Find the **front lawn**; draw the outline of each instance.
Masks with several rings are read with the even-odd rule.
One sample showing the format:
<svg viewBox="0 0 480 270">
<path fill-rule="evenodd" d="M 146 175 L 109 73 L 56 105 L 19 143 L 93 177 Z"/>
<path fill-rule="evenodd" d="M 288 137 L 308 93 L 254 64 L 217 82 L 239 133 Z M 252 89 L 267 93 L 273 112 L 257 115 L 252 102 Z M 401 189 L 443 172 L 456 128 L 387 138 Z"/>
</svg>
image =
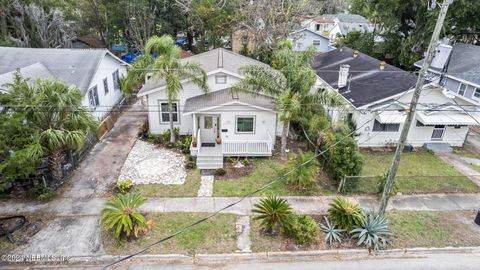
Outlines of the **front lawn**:
<svg viewBox="0 0 480 270">
<path fill-rule="evenodd" d="M 213 218 L 190 228 L 190 229 L 179 235 L 158 245 L 154 246 L 145 253 L 149 254 L 192 254 L 215 253 L 230 253 L 236 251 L 236 232 L 235 228 L 236 216 L 231 214 L 219 214 Z M 114 255 L 126 255 L 135 252 L 149 244 L 178 231 L 184 227 L 208 215 L 204 213 L 161 213 L 157 214 L 147 214 L 146 220 L 153 219 L 153 228 L 145 235 L 136 240 L 117 242 L 110 232 L 102 232 L 103 245 L 107 254 Z"/>
<path fill-rule="evenodd" d="M 133 190 L 139 192 L 142 196 L 147 197 L 196 197 L 200 186 L 200 170 L 196 169 L 187 170 L 187 176 L 184 184 L 180 185 L 170 185 L 156 184 L 136 185 Z"/>
<path fill-rule="evenodd" d="M 452 246 L 456 247 L 467 246 L 480 246 L 480 227 L 473 222 L 476 213 L 471 211 L 446 211 L 438 212 L 416 211 L 394 211 L 386 214 L 391 224 L 391 229 L 394 235 L 392 241 L 392 248 L 427 247 L 445 247 Z"/>
<path fill-rule="evenodd" d="M 255 159 L 252 159 L 254 163 L 254 169 L 249 175 L 233 179 L 221 180 L 215 180 L 214 183 L 213 196 L 221 197 L 222 196 L 243 196 L 258 189 L 274 179 L 281 173 L 284 167 L 284 163 L 280 160 L 276 158 L 266 159 L 268 158 L 259 158 Z M 270 195 L 285 196 L 322 195 L 331 194 L 333 187 L 328 186 L 329 181 L 323 173 L 320 173 L 316 187 L 308 192 L 304 191 L 296 191 L 287 186 L 281 180 L 266 189 L 256 194 L 255 196 L 266 196 Z"/>
<path fill-rule="evenodd" d="M 396 179 L 397 191 L 405 194 L 412 193 L 431 193 L 454 192 L 479 192 L 480 188 L 452 166 L 439 158 L 432 153 L 424 151 L 403 153 Z M 392 161 L 394 153 L 390 152 L 387 153 L 383 152 L 362 151 L 364 158 L 364 165 L 362 173 L 363 176 L 376 176 L 383 175 L 388 169 Z M 378 189 L 379 181 L 379 177 L 367 177 L 365 178 L 358 178 L 358 185 L 350 192 L 359 193 L 375 193 Z"/>
</svg>

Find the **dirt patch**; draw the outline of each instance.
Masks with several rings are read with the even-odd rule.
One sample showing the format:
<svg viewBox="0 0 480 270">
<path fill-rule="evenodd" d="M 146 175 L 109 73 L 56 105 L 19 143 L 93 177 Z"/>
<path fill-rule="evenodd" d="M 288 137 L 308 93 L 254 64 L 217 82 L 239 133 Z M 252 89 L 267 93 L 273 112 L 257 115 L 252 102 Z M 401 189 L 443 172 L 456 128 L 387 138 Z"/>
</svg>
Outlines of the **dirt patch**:
<svg viewBox="0 0 480 270">
<path fill-rule="evenodd" d="M 215 176 L 215 180 L 231 180 L 250 175 L 256 167 L 255 164 L 255 159 L 234 159 L 224 163 L 224 165 L 223 169 L 225 170 L 225 174 L 223 175 L 217 175 Z M 248 163 L 244 161 L 244 160 L 248 160 Z"/>
</svg>

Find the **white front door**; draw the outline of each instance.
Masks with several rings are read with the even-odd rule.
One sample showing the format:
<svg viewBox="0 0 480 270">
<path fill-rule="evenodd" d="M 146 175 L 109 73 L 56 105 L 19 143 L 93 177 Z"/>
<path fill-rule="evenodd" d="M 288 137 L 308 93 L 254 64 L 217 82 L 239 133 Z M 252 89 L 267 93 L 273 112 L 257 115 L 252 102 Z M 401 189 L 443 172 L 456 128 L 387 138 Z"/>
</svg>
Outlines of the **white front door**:
<svg viewBox="0 0 480 270">
<path fill-rule="evenodd" d="M 201 138 L 202 143 L 214 143 L 215 141 L 217 129 L 217 116 L 211 115 L 204 115 L 200 117 Z"/>
</svg>

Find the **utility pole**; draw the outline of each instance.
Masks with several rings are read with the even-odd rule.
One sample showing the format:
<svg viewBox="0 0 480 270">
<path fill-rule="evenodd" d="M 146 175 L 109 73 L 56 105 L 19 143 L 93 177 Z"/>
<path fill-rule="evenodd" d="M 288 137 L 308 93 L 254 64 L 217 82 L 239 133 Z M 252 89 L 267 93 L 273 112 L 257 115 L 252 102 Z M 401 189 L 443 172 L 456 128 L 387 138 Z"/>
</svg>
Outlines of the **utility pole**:
<svg viewBox="0 0 480 270">
<path fill-rule="evenodd" d="M 440 13 L 437 19 L 436 25 L 427 51 L 427 55 L 422 65 L 410 105 L 407 114 L 406 118 L 396 150 L 395 155 L 388 173 L 382 196 L 380 203 L 379 214 L 384 215 L 386 209 L 397 171 L 408 134 L 422 89 L 425 81 L 425 77 L 432 60 L 434 51 L 436 47 L 441 29 L 442 29 L 449 5 L 454 0 L 444 0 L 441 9 Z"/>
</svg>

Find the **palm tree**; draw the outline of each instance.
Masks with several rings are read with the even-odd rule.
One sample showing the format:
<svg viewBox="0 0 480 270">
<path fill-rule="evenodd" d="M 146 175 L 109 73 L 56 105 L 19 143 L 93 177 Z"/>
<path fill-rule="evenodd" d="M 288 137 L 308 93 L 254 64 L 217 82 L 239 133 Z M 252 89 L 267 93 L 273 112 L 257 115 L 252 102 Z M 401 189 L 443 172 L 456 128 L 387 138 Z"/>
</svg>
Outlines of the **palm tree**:
<svg viewBox="0 0 480 270">
<path fill-rule="evenodd" d="M 266 65 L 254 65 L 241 68 L 245 78 L 235 86 L 236 89 L 266 94 L 276 97 L 276 106 L 280 119 L 283 123 L 281 142 L 281 158 L 286 160 L 286 151 L 287 137 L 291 121 L 295 119 L 300 111 L 303 98 L 308 95 L 316 80 L 316 75 L 310 66 L 310 62 L 314 54 L 314 50 L 310 48 L 303 52 L 294 52 L 287 43 L 281 43 L 281 46 L 274 52 L 272 60 L 272 68 Z"/>
<path fill-rule="evenodd" d="M 267 197 L 261 199 L 260 202 L 254 205 L 254 209 L 251 211 L 255 214 L 253 218 L 254 220 L 258 220 L 261 222 L 261 226 L 268 232 L 271 233 L 278 229 L 289 225 L 292 213 L 292 209 L 286 199 L 275 197 Z"/>
<path fill-rule="evenodd" d="M 175 137 L 173 121 L 173 103 L 182 89 L 182 80 L 190 81 L 196 85 L 204 92 L 208 92 L 207 79 L 207 75 L 200 65 L 195 63 L 183 63 L 180 58 L 180 48 L 176 46 L 174 41 L 168 34 L 160 37 L 156 36 L 151 37 L 147 42 L 145 46 L 145 55 L 135 62 L 127 78 L 122 81 L 122 86 L 125 86 L 126 91 L 131 91 L 132 87 L 138 86 L 145 76 L 149 73 L 156 79 L 165 81 L 166 85 L 166 90 L 169 107 L 170 140 L 171 144 L 175 142 Z M 133 70 L 133 75 L 129 75 Z"/>
<path fill-rule="evenodd" d="M 33 158 L 48 156 L 51 170 L 55 180 L 61 180 L 63 176 L 63 171 L 61 165 L 62 160 L 61 158 L 63 151 L 68 149 L 81 150 L 85 143 L 88 133 L 96 132 L 98 127 L 98 123 L 87 109 L 81 105 L 82 95 L 81 91 L 75 86 L 68 86 L 64 83 L 58 80 L 53 80 L 39 79 L 30 85 L 18 72 L 15 76 L 15 81 L 9 85 L 11 91 L 5 106 L 22 112 L 26 115 L 25 123 L 29 125 L 34 131 L 32 135 L 32 142 L 27 148 L 29 156 Z"/>
</svg>

